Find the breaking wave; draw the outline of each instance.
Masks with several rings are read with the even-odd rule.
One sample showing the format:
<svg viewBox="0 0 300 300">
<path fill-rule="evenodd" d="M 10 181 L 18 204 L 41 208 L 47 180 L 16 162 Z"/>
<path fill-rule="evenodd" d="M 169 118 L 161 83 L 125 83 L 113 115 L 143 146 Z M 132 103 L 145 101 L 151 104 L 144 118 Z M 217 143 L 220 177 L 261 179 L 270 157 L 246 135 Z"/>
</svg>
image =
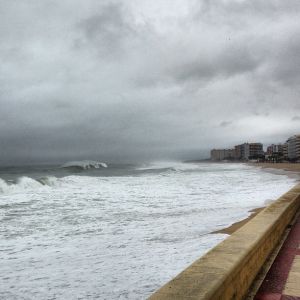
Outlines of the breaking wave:
<svg viewBox="0 0 300 300">
<path fill-rule="evenodd" d="M 106 163 L 96 161 L 84 160 L 82 161 L 74 161 L 68 162 L 62 165 L 61 168 L 75 169 L 84 170 L 93 169 L 106 168 L 108 167 Z"/>
<path fill-rule="evenodd" d="M 169 172 L 180 172 L 191 171 L 195 170 L 199 171 L 201 167 L 202 166 L 198 164 L 194 164 L 190 163 L 190 164 L 175 162 L 160 162 L 162 163 L 145 164 L 135 169 L 138 171 L 143 171 L 148 172 L 152 171 Z"/>
<path fill-rule="evenodd" d="M 43 185 L 52 186 L 58 186 L 60 183 L 59 179 L 53 176 L 46 176 L 48 177 L 43 177 L 37 180 L 37 181 Z"/>
<path fill-rule="evenodd" d="M 59 179 L 53 176 L 44 177 L 37 180 L 29 177 L 24 176 L 17 179 L 16 182 L 10 183 L 12 182 L 7 182 L 4 180 L 0 178 L 0 193 L 2 194 L 12 192 L 25 191 L 23 190 L 42 188 L 43 186 L 47 186 L 52 187 L 60 185 Z"/>
<path fill-rule="evenodd" d="M 25 177 L 22 177 L 18 178 L 16 184 L 13 186 L 17 186 L 23 189 L 33 188 L 37 188 L 41 187 L 42 184 L 36 180 L 29 177 L 23 176 Z"/>
<path fill-rule="evenodd" d="M 9 186 L 4 180 L 0 178 L 0 193 L 5 193 L 7 190 L 8 192 Z"/>
</svg>

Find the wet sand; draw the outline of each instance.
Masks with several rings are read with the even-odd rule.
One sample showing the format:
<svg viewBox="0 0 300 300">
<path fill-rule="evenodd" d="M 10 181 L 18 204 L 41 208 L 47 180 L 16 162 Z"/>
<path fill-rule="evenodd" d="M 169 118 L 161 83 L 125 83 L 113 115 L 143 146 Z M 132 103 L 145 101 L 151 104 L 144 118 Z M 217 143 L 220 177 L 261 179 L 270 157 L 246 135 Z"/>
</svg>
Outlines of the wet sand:
<svg viewBox="0 0 300 300">
<path fill-rule="evenodd" d="M 254 166 L 265 168 L 277 169 L 287 171 L 296 172 L 300 172 L 300 163 L 249 163 L 249 165 Z"/>
<path fill-rule="evenodd" d="M 249 166 L 258 167 L 265 170 L 264 171 L 279 175 L 285 175 L 298 181 L 300 181 L 300 163 L 247 163 Z"/>
<path fill-rule="evenodd" d="M 251 212 L 251 215 L 245 219 L 242 220 L 235 223 L 234 223 L 228 227 L 217 231 L 211 232 L 214 233 L 218 233 L 227 234 L 231 235 L 233 233 L 248 222 L 254 217 L 261 211 L 266 207 L 259 207 L 261 208 L 257 208 L 250 211 L 248 212 Z"/>
</svg>

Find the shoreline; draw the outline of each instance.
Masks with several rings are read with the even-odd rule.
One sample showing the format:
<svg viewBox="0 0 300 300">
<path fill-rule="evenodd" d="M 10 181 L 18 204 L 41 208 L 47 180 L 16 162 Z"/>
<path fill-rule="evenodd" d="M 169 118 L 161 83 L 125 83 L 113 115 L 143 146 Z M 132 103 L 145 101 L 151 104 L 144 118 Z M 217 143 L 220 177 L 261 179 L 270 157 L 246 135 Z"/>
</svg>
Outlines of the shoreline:
<svg viewBox="0 0 300 300">
<path fill-rule="evenodd" d="M 247 211 L 251 213 L 247 218 L 241 220 L 234 223 L 229 226 L 219 230 L 211 232 L 211 234 L 216 234 L 218 233 L 231 235 L 232 234 L 247 223 L 253 218 L 260 212 L 264 209 L 266 208 L 264 207 L 260 207 Z"/>
<path fill-rule="evenodd" d="M 185 299 L 187 295 L 192 299 L 243 299 L 249 296 L 249 292 L 253 292 L 253 285 L 258 274 L 263 270 L 268 270 L 265 264 L 270 258 L 282 240 L 287 229 L 293 220 L 300 208 L 300 184 L 297 185 L 278 198 L 269 206 L 264 209 L 254 218 L 239 230 L 227 238 L 191 264 L 170 281 L 166 283 L 151 295 L 149 299 Z M 279 258 L 286 265 L 285 255 Z M 271 294 L 260 294 L 263 296 Z M 291 249 L 286 247 L 287 251 Z M 293 234 L 296 236 L 297 232 Z"/>
<path fill-rule="evenodd" d="M 266 172 L 269 172 L 278 175 L 285 175 L 298 181 L 300 181 L 300 163 L 247 163 L 248 167 L 249 166 L 257 167 L 262 169 Z"/>
<path fill-rule="evenodd" d="M 297 181 L 300 181 L 300 164 L 284 163 L 247 163 L 247 165 L 264 169 L 265 172 L 270 172 L 277 175 L 285 175 L 291 177 L 289 178 L 297 179 Z M 246 224 L 260 212 L 266 207 L 259 207 L 249 211 L 247 211 L 251 213 L 248 217 L 234 223 L 229 226 L 222 229 L 211 232 L 211 234 L 218 234 L 218 233 L 231 235 L 232 234 Z"/>
<path fill-rule="evenodd" d="M 264 163 L 263 162 L 259 163 L 254 162 L 256 163 L 248 163 L 248 165 L 262 167 L 263 169 L 268 168 L 278 169 L 286 171 L 299 172 L 300 172 L 300 163 L 272 163 L 268 162 Z"/>
<path fill-rule="evenodd" d="M 268 163 L 247 163 L 248 166 L 259 168 L 264 171 L 270 173 L 277 175 L 285 175 L 289 177 L 290 178 L 295 179 L 300 182 L 300 163 L 272 163 L 266 162 Z"/>
</svg>

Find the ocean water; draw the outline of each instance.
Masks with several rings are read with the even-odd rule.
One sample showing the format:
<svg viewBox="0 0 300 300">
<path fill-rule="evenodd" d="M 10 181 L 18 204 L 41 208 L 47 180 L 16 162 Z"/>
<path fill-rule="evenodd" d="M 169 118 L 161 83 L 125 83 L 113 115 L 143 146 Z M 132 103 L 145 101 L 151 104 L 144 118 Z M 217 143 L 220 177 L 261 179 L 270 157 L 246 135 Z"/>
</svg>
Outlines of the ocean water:
<svg viewBox="0 0 300 300">
<path fill-rule="evenodd" d="M 224 234 L 211 234 L 211 232 L 225 227 L 248 216 L 251 209 L 268 204 L 295 185 L 295 180 L 284 175 L 279 175 L 265 172 L 257 168 L 241 164 L 179 163 L 163 163 L 139 166 L 129 165 L 116 165 L 92 164 L 86 163 L 78 164 L 67 164 L 67 169 L 54 166 L 7 168 L 0 169 L 0 271 L 0 299 L 145 299 L 153 292 L 214 246 L 228 236 Z"/>
</svg>

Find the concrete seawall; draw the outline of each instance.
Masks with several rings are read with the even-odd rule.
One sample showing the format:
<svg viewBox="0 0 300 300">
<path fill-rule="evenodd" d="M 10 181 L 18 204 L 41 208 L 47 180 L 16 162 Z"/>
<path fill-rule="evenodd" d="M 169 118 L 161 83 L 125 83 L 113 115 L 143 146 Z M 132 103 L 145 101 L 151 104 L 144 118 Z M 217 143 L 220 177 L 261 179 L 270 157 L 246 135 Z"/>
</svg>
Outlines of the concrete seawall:
<svg viewBox="0 0 300 300">
<path fill-rule="evenodd" d="M 162 287 L 150 297 L 151 300 L 162 299 L 206 299 L 220 300 L 235 299 L 243 299 L 256 276 L 270 254 L 280 241 L 285 230 L 292 220 L 300 208 L 300 183 L 262 211 L 255 217 L 245 225 L 221 243 L 212 249 L 205 255 L 196 261 L 173 279 Z"/>
</svg>

